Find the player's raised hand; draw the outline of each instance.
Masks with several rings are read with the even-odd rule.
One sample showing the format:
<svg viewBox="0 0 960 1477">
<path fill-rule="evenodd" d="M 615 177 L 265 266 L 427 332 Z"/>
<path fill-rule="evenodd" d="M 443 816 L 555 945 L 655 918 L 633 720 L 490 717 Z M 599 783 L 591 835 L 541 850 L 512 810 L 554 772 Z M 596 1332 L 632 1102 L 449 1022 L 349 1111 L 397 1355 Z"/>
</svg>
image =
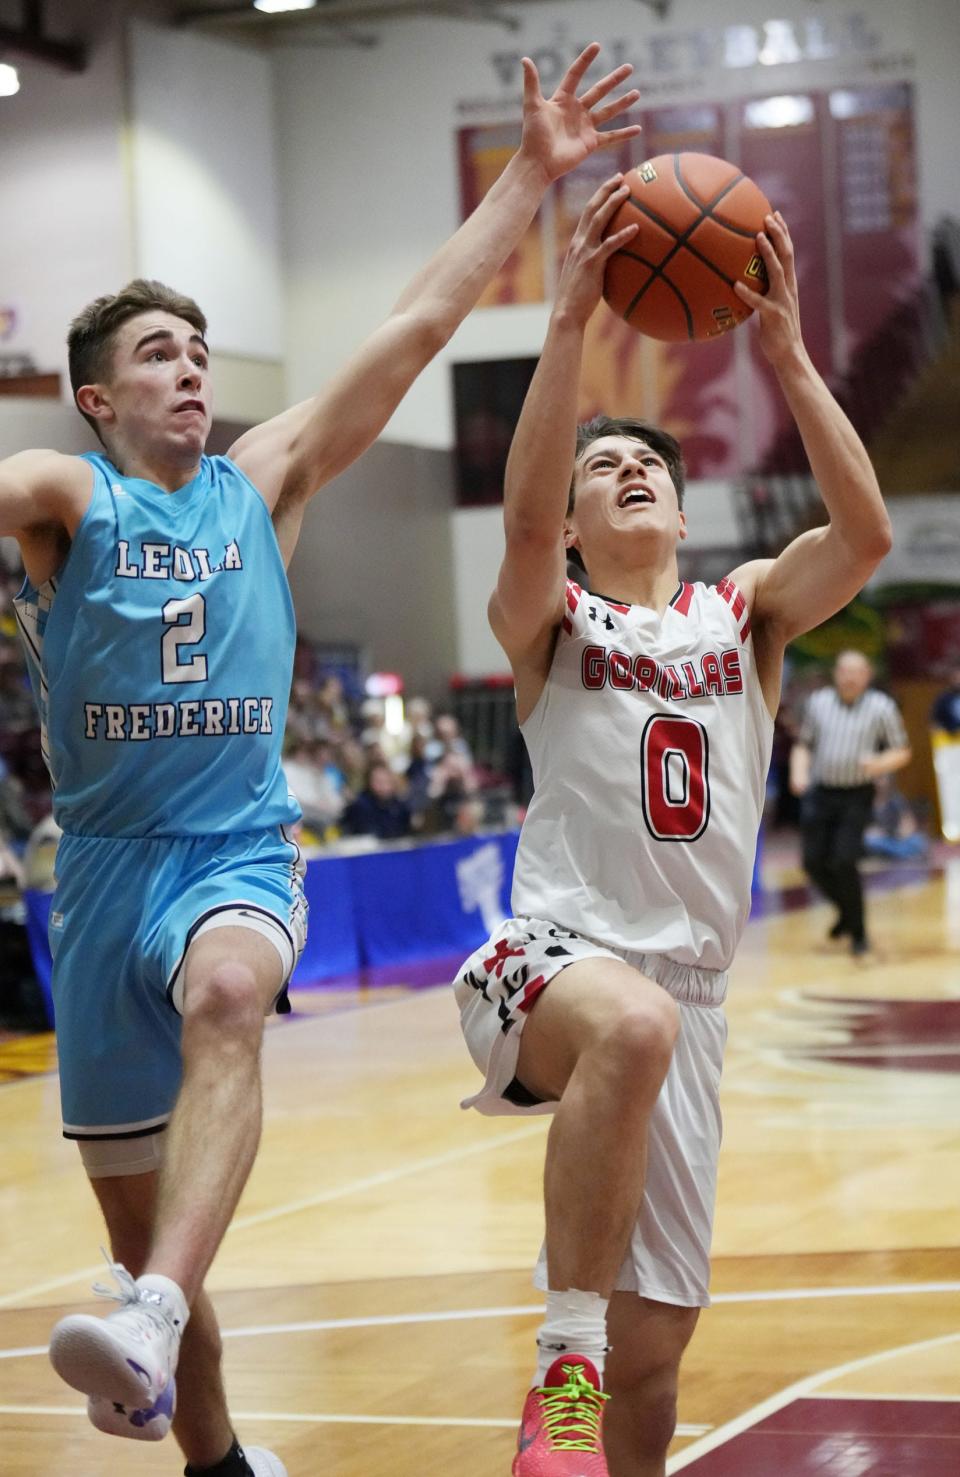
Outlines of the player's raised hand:
<svg viewBox="0 0 960 1477">
<path fill-rule="evenodd" d="M 619 173 L 605 181 L 589 200 L 579 220 L 565 257 L 557 288 L 554 311 L 584 324 L 596 307 L 601 295 L 606 264 L 612 254 L 627 243 L 639 230 L 638 223 L 632 223 L 620 231 L 604 236 L 611 220 L 629 194 L 629 188 Z"/>
<path fill-rule="evenodd" d="M 760 344 L 774 368 L 803 346 L 793 245 L 784 219 L 779 211 L 765 217 L 765 230 L 757 234 L 757 244 L 766 268 L 769 284 L 767 295 L 758 294 L 741 282 L 734 283 L 737 295 L 755 311 L 759 321 Z"/>
<path fill-rule="evenodd" d="M 600 52 L 599 43 L 591 43 L 571 65 L 553 95 L 546 100 L 542 94 L 537 69 L 531 58 L 523 57 L 523 133 L 520 153 L 540 163 L 548 180 L 554 180 L 574 168 L 597 149 L 608 147 L 634 137 L 641 131 L 638 124 L 600 132 L 602 126 L 627 111 L 639 99 L 639 91 L 633 89 L 610 101 L 604 101 L 633 72 L 630 64 L 620 65 L 578 96 L 577 91 L 587 71 Z"/>
</svg>

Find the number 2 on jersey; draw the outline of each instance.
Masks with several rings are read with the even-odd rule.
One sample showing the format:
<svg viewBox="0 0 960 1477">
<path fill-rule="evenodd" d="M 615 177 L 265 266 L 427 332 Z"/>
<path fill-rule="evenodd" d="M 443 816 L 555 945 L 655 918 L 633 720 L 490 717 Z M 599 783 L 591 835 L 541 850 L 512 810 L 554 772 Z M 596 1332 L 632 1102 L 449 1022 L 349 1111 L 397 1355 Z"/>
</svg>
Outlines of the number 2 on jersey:
<svg viewBox="0 0 960 1477">
<path fill-rule="evenodd" d="M 709 815 L 708 738 L 702 724 L 691 718 L 653 716 L 646 722 L 641 741 L 642 795 L 644 817 L 649 831 L 655 839 L 666 841 L 687 841 L 696 839 L 705 831 Z"/>
<path fill-rule="evenodd" d="M 185 661 L 179 659 L 179 649 L 186 646 L 194 646 L 202 640 L 205 634 L 205 600 L 202 594 L 197 593 L 185 598 L 168 600 L 162 608 L 162 620 L 169 628 L 162 637 L 162 681 L 166 684 L 199 682 L 207 680 L 207 656 L 202 654 L 195 654 Z"/>
</svg>

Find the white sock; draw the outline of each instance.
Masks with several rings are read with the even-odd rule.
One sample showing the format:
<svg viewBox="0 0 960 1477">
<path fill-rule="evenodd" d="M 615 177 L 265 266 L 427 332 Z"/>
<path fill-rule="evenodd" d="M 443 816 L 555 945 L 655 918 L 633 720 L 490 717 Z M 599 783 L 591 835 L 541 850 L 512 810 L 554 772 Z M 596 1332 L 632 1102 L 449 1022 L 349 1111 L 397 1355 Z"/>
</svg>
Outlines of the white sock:
<svg viewBox="0 0 960 1477">
<path fill-rule="evenodd" d="M 545 1319 L 537 1334 L 538 1360 L 534 1384 L 542 1385 L 551 1364 L 567 1350 L 590 1358 L 602 1382 L 607 1345 L 606 1318 L 608 1300 L 597 1293 L 569 1289 L 565 1291 L 547 1291 Z"/>
</svg>

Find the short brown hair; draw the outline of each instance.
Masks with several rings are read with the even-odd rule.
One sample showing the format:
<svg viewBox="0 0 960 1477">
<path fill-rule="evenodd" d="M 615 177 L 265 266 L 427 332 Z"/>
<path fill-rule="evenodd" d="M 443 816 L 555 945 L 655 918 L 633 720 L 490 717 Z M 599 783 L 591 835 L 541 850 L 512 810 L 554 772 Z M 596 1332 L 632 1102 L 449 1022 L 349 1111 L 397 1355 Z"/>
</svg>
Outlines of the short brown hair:
<svg viewBox="0 0 960 1477">
<path fill-rule="evenodd" d="M 164 311 L 187 321 L 205 339 L 208 321 L 195 301 L 158 281 L 139 278 L 130 282 L 117 294 L 100 297 L 88 305 L 71 323 L 67 339 L 70 380 L 75 400 L 81 386 L 105 381 L 109 378 L 115 333 L 126 321 L 145 312 Z M 80 411 L 100 437 L 99 428 L 94 418 Z"/>
</svg>

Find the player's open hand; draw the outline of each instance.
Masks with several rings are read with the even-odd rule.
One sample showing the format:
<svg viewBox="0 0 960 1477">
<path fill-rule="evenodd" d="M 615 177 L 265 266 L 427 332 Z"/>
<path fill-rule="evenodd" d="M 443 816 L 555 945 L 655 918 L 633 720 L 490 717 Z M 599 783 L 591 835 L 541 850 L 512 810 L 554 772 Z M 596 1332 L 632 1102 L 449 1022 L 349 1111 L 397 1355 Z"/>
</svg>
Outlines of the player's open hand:
<svg viewBox="0 0 960 1477">
<path fill-rule="evenodd" d="M 577 96 L 577 89 L 600 50 L 599 43 L 591 43 L 570 66 L 554 94 L 547 100 L 542 95 L 537 69 L 531 58 L 523 57 L 523 130 L 521 153 L 541 164 L 548 182 L 554 180 L 574 168 L 597 149 L 608 147 L 634 137 L 641 131 L 637 124 L 601 132 L 601 127 L 629 109 L 640 97 L 636 88 L 610 101 L 604 101 L 633 71 L 629 63 L 619 66 Z"/>
<path fill-rule="evenodd" d="M 779 211 L 765 217 L 765 230 L 757 234 L 757 246 L 766 267 L 769 284 L 767 295 L 760 295 L 739 281 L 734 284 L 737 295 L 755 311 L 758 317 L 761 346 L 774 368 L 803 347 L 793 244 L 785 222 Z"/>
<path fill-rule="evenodd" d="M 640 227 L 635 222 L 605 238 L 605 233 L 613 216 L 629 195 L 629 188 L 619 173 L 605 181 L 589 200 L 580 218 L 567 252 L 558 283 L 554 313 L 584 324 L 596 308 L 601 295 L 606 264 L 612 254 L 631 240 Z"/>
</svg>

